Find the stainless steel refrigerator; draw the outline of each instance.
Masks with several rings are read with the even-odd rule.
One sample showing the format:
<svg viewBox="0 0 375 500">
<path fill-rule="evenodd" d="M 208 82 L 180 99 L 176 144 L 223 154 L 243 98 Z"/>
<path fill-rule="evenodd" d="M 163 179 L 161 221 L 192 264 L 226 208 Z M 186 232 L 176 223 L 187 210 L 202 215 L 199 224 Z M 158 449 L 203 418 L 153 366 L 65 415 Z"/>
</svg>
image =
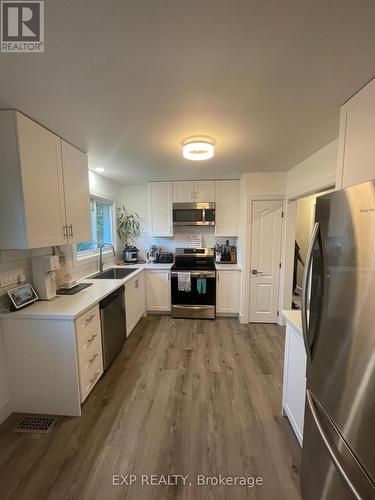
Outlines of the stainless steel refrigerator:
<svg viewBox="0 0 375 500">
<path fill-rule="evenodd" d="M 324 195 L 317 199 L 315 224 L 306 261 L 302 305 L 302 318 L 304 339 L 307 356 L 307 387 L 302 460 L 302 492 L 305 500 L 318 500 L 375 499 L 375 180 L 367 183 Z"/>
</svg>

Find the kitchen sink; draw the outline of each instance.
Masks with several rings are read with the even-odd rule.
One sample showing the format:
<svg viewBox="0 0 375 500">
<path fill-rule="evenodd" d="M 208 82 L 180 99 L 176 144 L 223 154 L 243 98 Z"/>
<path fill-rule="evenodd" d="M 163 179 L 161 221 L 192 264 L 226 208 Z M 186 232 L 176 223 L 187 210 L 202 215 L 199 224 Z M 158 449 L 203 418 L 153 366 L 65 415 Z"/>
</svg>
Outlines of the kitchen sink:
<svg viewBox="0 0 375 500">
<path fill-rule="evenodd" d="M 138 268 L 127 269 L 119 268 L 110 268 L 103 271 L 90 276 L 90 279 L 123 279 L 132 273 L 135 272 Z"/>
</svg>

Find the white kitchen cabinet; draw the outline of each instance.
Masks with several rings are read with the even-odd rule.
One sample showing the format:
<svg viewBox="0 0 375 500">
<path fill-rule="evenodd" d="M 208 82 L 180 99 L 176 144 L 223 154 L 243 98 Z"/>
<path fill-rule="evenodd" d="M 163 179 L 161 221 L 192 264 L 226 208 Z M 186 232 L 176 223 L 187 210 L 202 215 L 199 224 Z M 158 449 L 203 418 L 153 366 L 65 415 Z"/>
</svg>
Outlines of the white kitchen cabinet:
<svg viewBox="0 0 375 500">
<path fill-rule="evenodd" d="M 73 165 L 66 148 L 62 148 L 61 139 L 51 132 L 15 110 L 2 110 L 0 114 L 0 142 L 2 179 L 0 190 L 0 249 L 22 249 L 52 246 L 80 240 L 68 236 L 74 233 L 75 225 L 78 221 L 79 230 L 77 234 L 89 239 L 91 232 L 90 228 L 88 192 L 88 170 L 84 153 L 75 154 Z M 64 159 L 67 166 L 66 183 L 64 187 Z M 68 223 L 66 219 L 67 212 L 70 218 Z M 79 156 L 80 162 L 76 161 Z"/>
<path fill-rule="evenodd" d="M 88 178 L 88 174 L 87 155 L 73 146 L 61 139 L 61 147 L 63 171 L 64 187 L 66 211 L 66 224 L 68 233 L 69 243 L 77 243 L 91 240 L 90 200 Z"/>
<path fill-rule="evenodd" d="M 177 202 L 181 203 L 188 202 L 193 202 L 193 192 L 194 190 L 193 185 L 193 181 L 177 181 L 173 183 L 173 202 Z"/>
<path fill-rule="evenodd" d="M 198 202 L 215 202 L 216 198 L 216 192 L 215 181 L 194 181 L 193 190 L 193 201 Z"/>
<path fill-rule="evenodd" d="M 125 298 L 126 320 L 126 331 L 128 337 L 138 323 L 145 313 L 145 284 L 144 271 L 125 284 Z"/>
<path fill-rule="evenodd" d="M 149 182 L 149 209 L 150 233 L 154 236 L 173 236 L 172 202 L 173 198 L 172 182 Z"/>
<path fill-rule="evenodd" d="M 186 202 L 215 202 L 215 181 L 177 181 L 173 183 L 173 202 L 185 203 Z"/>
<path fill-rule="evenodd" d="M 80 397 L 81 403 L 85 400 L 103 373 L 103 357 L 101 333 L 101 328 L 99 306 L 97 305 L 77 318 L 75 322 L 75 326 L 77 347 L 77 355 L 79 374 Z"/>
<path fill-rule="evenodd" d="M 99 306 L 95 305 L 74 320 L 43 319 L 11 318 L 2 320 L 2 326 L 5 354 L 8 365 L 8 379 L 11 405 L 14 412 L 72 416 L 80 416 L 82 404 L 103 374 L 103 363 Z"/>
<path fill-rule="evenodd" d="M 147 311 L 162 312 L 170 312 L 171 308 L 171 291 L 170 270 L 163 270 L 151 269 L 153 270 L 146 269 L 146 283 Z"/>
<path fill-rule="evenodd" d="M 340 116 L 339 144 L 336 183 L 336 188 L 338 189 L 375 179 L 375 78 L 342 106 Z"/>
<path fill-rule="evenodd" d="M 302 333 L 300 329 L 294 324 L 287 320 L 285 345 L 283 386 L 282 409 L 283 414 L 287 416 L 301 446 L 302 446 L 305 403 L 306 383 L 306 356 Z M 292 311 L 292 313 L 300 314 L 300 311 Z"/>
<path fill-rule="evenodd" d="M 240 274 L 241 270 L 217 270 L 216 287 L 216 312 L 219 314 L 224 314 L 237 315 L 239 311 L 239 296 Z"/>
<path fill-rule="evenodd" d="M 27 248 L 42 247 L 67 243 L 64 235 L 65 215 L 63 179 L 60 148 L 60 139 L 52 133 L 18 112 L 8 110 L 0 112 L 1 183 L 0 190 L 0 248 Z"/>
<path fill-rule="evenodd" d="M 239 180 L 221 180 L 216 182 L 216 211 L 215 236 L 234 237 L 238 236 L 239 230 Z"/>
</svg>

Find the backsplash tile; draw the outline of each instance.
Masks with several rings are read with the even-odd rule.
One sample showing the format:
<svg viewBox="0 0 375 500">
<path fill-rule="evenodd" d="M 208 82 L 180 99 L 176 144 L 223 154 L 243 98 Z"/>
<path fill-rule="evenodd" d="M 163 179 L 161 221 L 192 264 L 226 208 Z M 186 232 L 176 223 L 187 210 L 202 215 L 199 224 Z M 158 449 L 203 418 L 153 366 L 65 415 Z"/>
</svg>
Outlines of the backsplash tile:
<svg viewBox="0 0 375 500">
<path fill-rule="evenodd" d="M 32 282 L 32 256 L 47 255 L 53 255 L 52 247 L 47 247 L 31 250 L 6 250 L 0 251 L 0 278 L 4 275 L 8 276 L 14 274 L 23 275 L 26 282 Z M 81 279 L 91 274 L 94 274 L 98 269 L 98 259 L 93 257 L 90 261 L 84 260 L 74 262 L 73 255 L 72 245 L 65 245 L 60 247 L 66 257 L 72 279 Z M 19 285 L 16 278 L 4 286 L 0 286 L 0 306 L 5 306 L 8 302 L 6 291 Z M 104 261 L 106 265 L 114 263 L 114 258 L 112 254 L 104 254 Z"/>
<path fill-rule="evenodd" d="M 205 228 L 192 226 L 187 229 L 186 227 L 174 227 L 174 237 L 154 237 L 147 232 L 143 232 L 139 237 L 135 239 L 134 243 L 140 251 L 140 258 L 147 260 L 147 252 L 153 244 L 160 247 L 162 251 L 175 252 L 175 248 L 188 246 L 188 235 L 202 235 L 202 246 L 212 248 L 217 244 L 215 243 L 224 244 L 228 238 L 231 244 L 237 244 L 236 238 L 215 237 L 214 227 L 207 227 Z M 32 282 L 32 256 L 43 255 L 52 255 L 53 252 L 51 247 L 30 250 L 6 250 L 0 251 L 0 278 L 3 274 L 12 275 L 20 274 L 24 275 L 26 281 Z M 72 279 L 81 279 L 98 271 L 98 258 L 94 257 L 90 259 L 74 260 L 72 245 L 65 245 L 60 247 L 66 257 Z M 13 280 L 13 283 L 8 282 L 7 286 L 0 286 L 0 305 L 3 306 L 8 302 L 6 291 L 18 285 L 17 280 Z M 121 247 L 117 252 L 116 258 L 114 258 L 111 252 L 104 254 L 104 261 L 106 266 L 114 264 L 116 260 L 121 259 Z"/>
<path fill-rule="evenodd" d="M 225 244 L 226 240 L 229 239 L 230 244 L 237 244 L 237 239 L 235 238 L 216 237 L 214 227 L 204 227 L 192 226 L 188 228 L 175 226 L 174 231 L 174 237 L 155 237 L 144 231 L 140 236 L 134 240 L 134 244 L 140 251 L 140 257 L 146 260 L 146 256 L 148 251 L 153 244 L 160 247 L 162 251 L 175 252 L 175 248 L 188 247 L 188 235 L 202 235 L 202 247 L 214 248 L 216 243 L 221 244 Z"/>
</svg>

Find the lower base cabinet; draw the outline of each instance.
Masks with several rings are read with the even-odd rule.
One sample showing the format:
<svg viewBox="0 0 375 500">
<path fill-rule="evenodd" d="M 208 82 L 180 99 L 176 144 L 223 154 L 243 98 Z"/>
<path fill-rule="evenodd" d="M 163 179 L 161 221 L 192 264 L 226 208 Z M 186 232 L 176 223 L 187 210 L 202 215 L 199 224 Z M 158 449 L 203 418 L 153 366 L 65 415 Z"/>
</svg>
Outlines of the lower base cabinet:
<svg viewBox="0 0 375 500">
<path fill-rule="evenodd" d="M 126 321 L 126 333 L 128 337 L 145 313 L 145 280 L 144 271 L 125 284 L 125 299 Z"/>
<path fill-rule="evenodd" d="M 287 416 L 301 446 L 302 447 L 305 404 L 306 382 L 306 356 L 302 334 L 295 326 L 287 321 L 286 330 L 284 365 L 282 408 L 283 415 Z"/>
<path fill-rule="evenodd" d="M 147 311 L 154 312 L 171 312 L 171 291 L 170 270 L 159 270 L 155 269 L 149 270 L 146 271 L 146 295 Z"/>
<path fill-rule="evenodd" d="M 81 405 L 93 389 L 103 373 L 100 313 L 99 306 L 96 305 L 75 319 L 2 319 L 2 326 L 7 367 L 11 407 L 12 412 L 75 416 L 81 416 Z"/>
<path fill-rule="evenodd" d="M 239 311 L 239 297 L 240 275 L 240 270 L 217 270 L 216 287 L 216 311 L 218 314 L 229 315 L 236 315 Z"/>
<path fill-rule="evenodd" d="M 97 305 L 76 319 L 76 323 L 77 355 L 78 360 L 79 376 L 80 393 L 81 403 L 85 400 L 103 373 L 103 360 L 100 317 L 99 306 Z"/>
</svg>

